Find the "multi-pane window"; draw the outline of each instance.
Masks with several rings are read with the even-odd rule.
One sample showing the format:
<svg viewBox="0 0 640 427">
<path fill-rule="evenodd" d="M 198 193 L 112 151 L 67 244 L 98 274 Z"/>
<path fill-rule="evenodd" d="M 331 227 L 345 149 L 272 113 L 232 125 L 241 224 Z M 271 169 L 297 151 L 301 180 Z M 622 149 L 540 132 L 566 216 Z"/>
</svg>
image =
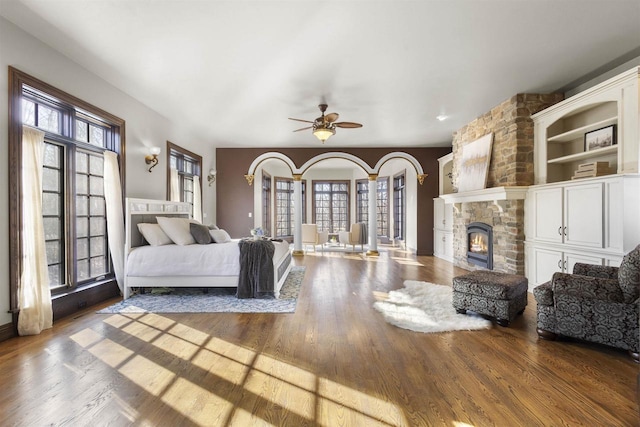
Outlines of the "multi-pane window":
<svg viewBox="0 0 640 427">
<path fill-rule="evenodd" d="M 107 133 L 108 129 L 91 120 L 91 118 L 85 115 L 78 115 L 76 122 L 76 140 L 84 142 L 100 147 L 104 147 L 104 142 L 107 137 Z"/>
<path fill-rule="evenodd" d="M 306 194 L 306 182 L 305 180 L 301 180 L 301 184 L 302 214 L 302 222 L 305 223 L 307 222 L 307 217 Z"/>
<path fill-rule="evenodd" d="M 263 171 L 262 176 L 262 227 L 264 231 L 266 236 L 271 236 L 271 176 Z"/>
<path fill-rule="evenodd" d="M 103 176 L 103 157 L 90 152 L 83 152 L 77 151 L 75 156 L 76 170 L 75 178 L 76 190 L 76 236 L 77 266 L 76 274 L 79 282 L 83 282 L 89 279 L 98 277 L 108 272 L 108 245 L 106 229 L 106 217 Z"/>
<path fill-rule="evenodd" d="M 393 180 L 394 202 L 394 238 L 398 239 L 405 240 L 406 229 L 406 210 L 405 206 L 406 200 L 406 181 L 404 173 L 399 175 L 394 176 Z"/>
<path fill-rule="evenodd" d="M 364 179 L 365 180 L 356 180 L 356 222 L 363 222 L 368 223 L 368 201 L 369 195 L 368 184 L 368 180 Z"/>
<path fill-rule="evenodd" d="M 189 203 L 192 215 L 194 214 L 193 210 L 194 198 L 194 176 L 201 177 L 202 163 L 202 158 L 198 155 L 169 142 L 167 142 L 167 150 L 169 154 L 169 168 L 177 170 L 178 180 L 179 201 Z M 171 173 L 167 173 L 168 187 L 168 199 L 174 200 L 171 196 Z"/>
<path fill-rule="evenodd" d="M 117 151 L 120 146 L 115 126 L 75 106 L 61 102 L 43 92 L 24 85 L 22 93 L 22 122 L 45 132 L 43 166 L 42 209 L 46 252 L 51 292 L 62 291 L 113 276 L 108 248 L 103 173 L 103 150 Z"/>
<path fill-rule="evenodd" d="M 293 236 L 295 223 L 295 217 L 294 182 L 291 178 L 285 178 L 275 177 L 275 207 L 276 237 L 289 237 Z M 301 195 L 302 213 L 303 223 L 306 216 L 306 189 L 305 181 L 301 180 Z"/>
<path fill-rule="evenodd" d="M 276 177 L 275 180 L 275 202 L 276 224 L 276 237 L 287 237 L 293 235 L 294 223 L 294 183 L 292 179 Z"/>
<path fill-rule="evenodd" d="M 327 231 L 330 233 L 336 233 L 340 231 L 345 231 L 349 229 L 349 181 L 313 181 L 313 199 L 314 203 L 313 214 L 313 221 L 318 227 L 318 231 Z"/>
<path fill-rule="evenodd" d="M 388 185 L 389 181 L 387 177 L 377 179 L 377 198 L 376 202 L 377 222 L 377 236 L 388 236 L 389 224 L 389 196 Z"/>
<path fill-rule="evenodd" d="M 49 143 L 45 143 L 45 147 L 43 163 L 43 189 L 42 208 L 48 269 L 51 288 L 57 288 L 66 284 L 66 269 L 67 265 L 65 261 L 66 244 L 64 232 L 64 203 L 65 199 L 64 186 L 64 146 Z"/>
<path fill-rule="evenodd" d="M 377 179 L 376 213 L 377 211 L 377 236 L 387 236 L 389 227 L 388 222 L 389 214 L 388 191 L 388 177 L 383 177 Z M 364 222 L 368 224 L 368 202 L 369 196 L 368 192 L 369 180 L 356 180 L 356 218 L 357 222 Z"/>
<path fill-rule="evenodd" d="M 33 90 L 25 88 L 23 92 L 22 105 L 22 120 L 23 124 L 34 126 L 45 132 L 53 134 L 61 135 L 63 127 L 63 118 L 67 109 L 51 100 L 45 95 Z"/>
</svg>

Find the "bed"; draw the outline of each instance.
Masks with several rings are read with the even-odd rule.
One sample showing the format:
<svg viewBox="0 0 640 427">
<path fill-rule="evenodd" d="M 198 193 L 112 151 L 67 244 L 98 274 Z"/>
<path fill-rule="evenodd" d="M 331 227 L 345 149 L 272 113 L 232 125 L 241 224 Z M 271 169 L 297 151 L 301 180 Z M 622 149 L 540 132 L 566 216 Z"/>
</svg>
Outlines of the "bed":
<svg viewBox="0 0 640 427">
<path fill-rule="evenodd" d="M 226 243 L 178 245 L 172 244 L 152 246 L 146 241 L 139 229 L 138 224 L 157 224 L 157 217 L 178 218 L 189 218 L 189 204 L 180 202 L 127 198 L 126 203 L 125 232 L 125 260 L 124 299 L 130 298 L 132 288 L 166 287 L 238 287 L 240 271 L 240 259 L 239 238 Z M 281 288 L 291 268 L 291 253 L 288 242 L 274 242 L 273 269 L 274 297 L 278 297 Z"/>
</svg>

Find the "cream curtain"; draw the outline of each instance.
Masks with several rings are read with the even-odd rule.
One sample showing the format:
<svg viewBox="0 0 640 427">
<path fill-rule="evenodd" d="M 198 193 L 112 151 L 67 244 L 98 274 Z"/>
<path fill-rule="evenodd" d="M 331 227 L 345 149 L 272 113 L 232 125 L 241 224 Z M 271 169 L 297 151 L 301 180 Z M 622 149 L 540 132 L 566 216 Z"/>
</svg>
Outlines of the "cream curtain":
<svg viewBox="0 0 640 427">
<path fill-rule="evenodd" d="M 177 169 L 171 167 L 170 172 L 170 201 L 175 201 L 180 202 L 180 190 L 179 175 Z"/>
<path fill-rule="evenodd" d="M 22 261 L 22 270 L 19 284 L 18 295 L 19 312 L 18 321 L 18 334 L 23 335 L 37 335 L 44 329 L 52 327 L 53 317 L 46 253 L 44 229 L 42 214 L 42 184 L 44 145 L 44 132 L 28 127 L 23 127 L 22 148 L 22 226 L 21 231 Z"/>
<path fill-rule="evenodd" d="M 104 188 L 106 207 L 107 222 L 108 242 L 117 283 L 122 293 L 124 290 L 124 223 L 122 199 L 122 194 L 117 153 L 110 151 L 104 151 Z"/>
<path fill-rule="evenodd" d="M 194 187 L 193 192 L 193 219 L 198 220 L 196 221 L 202 222 L 202 195 L 199 176 L 194 175 L 193 180 Z"/>
</svg>

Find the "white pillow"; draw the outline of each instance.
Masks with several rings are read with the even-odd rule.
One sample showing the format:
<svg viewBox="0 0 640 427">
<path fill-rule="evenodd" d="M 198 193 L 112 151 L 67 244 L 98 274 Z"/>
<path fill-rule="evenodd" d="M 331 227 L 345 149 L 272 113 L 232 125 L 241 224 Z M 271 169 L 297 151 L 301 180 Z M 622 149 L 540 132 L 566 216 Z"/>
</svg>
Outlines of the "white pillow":
<svg viewBox="0 0 640 427">
<path fill-rule="evenodd" d="M 230 242 L 231 240 L 230 235 L 223 229 L 219 229 L 215 230 L 210 230 L 209 232 L 216 244 L 217 243 L 223 243 Z"/>
<path fill-rule="evenodd" d="M 160 217 L 156 217 L 158 223 L 164 232 L 175 244 L 182 245 L 188 245 L 197 243 L 190 232 L 190 220 L 186 218 Z"/>
<path fill-rule="evenodd" d="M 166 234 L 158 224 L 146 223 L 139 223 L 137 226 L 139 231 L 143 236 L 146 241 L 152 246 L 158 246 L 172 244 L 173 242 Z"/>
</svg>

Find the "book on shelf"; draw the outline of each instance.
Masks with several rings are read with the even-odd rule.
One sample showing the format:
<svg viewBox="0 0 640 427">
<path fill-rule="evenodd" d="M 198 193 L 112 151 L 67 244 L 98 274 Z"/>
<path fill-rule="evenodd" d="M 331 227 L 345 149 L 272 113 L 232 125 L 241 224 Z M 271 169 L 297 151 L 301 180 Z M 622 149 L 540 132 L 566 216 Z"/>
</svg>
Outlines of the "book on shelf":
<svg viewBox="0 0 640 427">
<path fill-rule="evenodd" d="M 573 175 L 571 179 L 577 179 L 590 177 L 594 177 L 612 174 L 616 172 L 611 168 L 605 168 L 607 169 L 589 170 L 576 170 Z"/>
<path fill-rule="evenodd" d="M 578 171 L 590 171 L 594 170 L 598 171 L 601 170 L 605 171 L 609 171 L 609 162 L 589 162 L 591 163 L 586 163 L 578 165 Z"/>
</svg>

